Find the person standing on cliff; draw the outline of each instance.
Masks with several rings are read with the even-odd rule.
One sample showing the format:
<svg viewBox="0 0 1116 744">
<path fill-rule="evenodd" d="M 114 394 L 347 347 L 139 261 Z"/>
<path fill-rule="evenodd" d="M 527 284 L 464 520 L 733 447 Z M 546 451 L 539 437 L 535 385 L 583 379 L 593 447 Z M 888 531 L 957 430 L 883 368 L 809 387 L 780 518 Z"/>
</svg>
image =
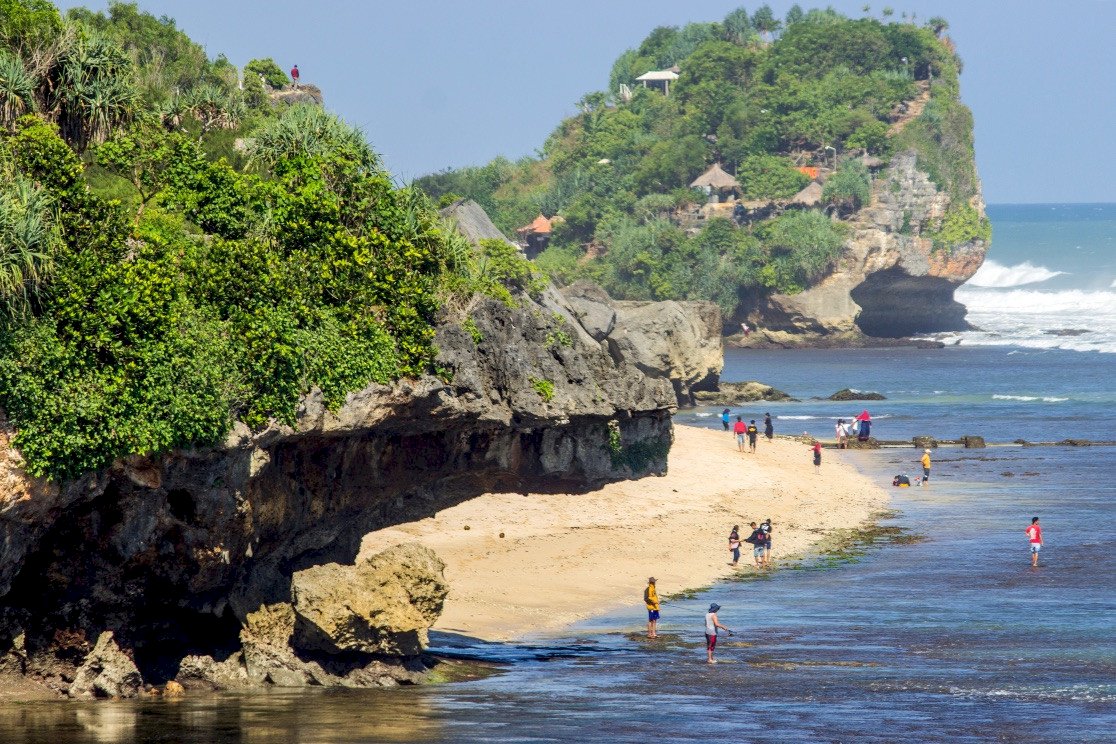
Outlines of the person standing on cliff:
<svg viewBox="0 0 1116 744">
<path fill-rule="evenodd" d="M 758 434 L 758 429 L 755 420 L 751 420 L 747 428 L 747 432 L 749 445 L 749 449 L 750 453 L 755 454 Z"/>
<path fill-rule="evenodd" d="M 764 430 L 765 437 L 769 440 L 772 440 L 774 432 L 772 419 L 770 413 L 765 413 Z"/>
<path fill-rule="evenodd" d="M 737 416 L 737 419 L 734 425 L 734 432 L 738 446 L 738 451 L 743 453 L 744 449 L 745 434 L 746 427 L 742 420 L 742 416 Z"/>
<path fill-rule="evenodd" d="M 645 606 L 648 612 L 648 631 L 647 638 L 652 639 L 657 638 L 657 623 L 660 617 L 660 604 L 656 588 L 656 578 L 651 576 L 648 580 L 648 585 L 644 593 Z"/>
<path fill-rule="evenodd" d="M 297 64 L 295 64 L 290 71 L 290 75 L 293 82 L 293 86 L 296 90 L 299 87 L 300 75 L 299 69 Z"/>
<path fill-rule="evenodd" d="M 1042 530 L 1039 524 L 1039 517 L 1035 516 L 1032 520 L 1031 524 L 1025 531 L 1028 537 L 1030 545 L 1031 561 L 1032 567 L 1037 567 L 1040 552 L 1043 546 Z"/>
<path fill-rule="evenodd" d="M 927 448 L 924 451 L 921 460 L 923 471 L 922 485 L 927 485 L 930 479 L 931 463 L 931 450 Z"/>
</svg>

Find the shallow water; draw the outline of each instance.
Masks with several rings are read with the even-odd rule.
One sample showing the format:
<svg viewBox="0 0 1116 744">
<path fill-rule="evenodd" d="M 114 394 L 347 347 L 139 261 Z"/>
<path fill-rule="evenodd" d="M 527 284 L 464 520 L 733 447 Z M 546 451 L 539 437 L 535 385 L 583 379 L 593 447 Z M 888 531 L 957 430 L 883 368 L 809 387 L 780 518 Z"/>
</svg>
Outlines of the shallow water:
<svg viewBox="0 0 1116 744">
<path fill-rule="evenodd" d="M 183 700 L 87 704 L 51 702 L 0 706 L 0 742 L 316 742 L 773 741 L 1111 741 L 1116 725 L 1116 572 L 1112 555 L 1116 521 L 1111 465 L 1116 448 L 1000 448 L 937 451 L 931 487 L 892 490 L 895 515 L 884 522 L 908 536 L 859 551 L 839 551 L 753 579 L 720 584 L 694 597 L 664 603 L 660 642 L 642 640 L 641 586 L 633 587 L 632 611 L 595 619 L 562 635 L 522 645 L 474 645 L 446 635 L 434 639 L 444 650 L 510 663 L 505 673 L 473 682 L 380 691 L 322 691 L 189 697 Z M 843 386 L 881 390 L 890 400 L 872 405 L 880 437 L 900 439 L 916 433 L 983 434 L 991 439 L 1042 438 L 1052 428 L 1061 436 L 1115 439 L 1112 355 L 964 348 L 933 350 L 730 353 L 726 378 L 771 380 L 798 396 L 828 394 Z M 820 415 L 819 420 L 776 418 L 778 431 L 790 431 L 790 421 L 828 435 L 834 414 L 861 406 L 810 401 L 794 404 L 759 404 L 777 415 Z M 884 484 L 899 470 L 913 472 L 914 448 L 842 454 Z M 721 620 L 738 631 L 719 648 L 720 665 L 707 666 L 702 647 L 702 615 L 710 600 L 722 604 Z M 1024 530 L 1032 515 L 1041 516 L 1047 543 L 1039 570 L 1030 569 Z M 649 535 L 648 573 L 670 559 L 654 554 L 654 535 Z M 720 424 L 699 411 L 681 416 L 712 427 Z M 996 399 L 998 395 L 1039 395 L 1037 400 Z"/>
</svg>

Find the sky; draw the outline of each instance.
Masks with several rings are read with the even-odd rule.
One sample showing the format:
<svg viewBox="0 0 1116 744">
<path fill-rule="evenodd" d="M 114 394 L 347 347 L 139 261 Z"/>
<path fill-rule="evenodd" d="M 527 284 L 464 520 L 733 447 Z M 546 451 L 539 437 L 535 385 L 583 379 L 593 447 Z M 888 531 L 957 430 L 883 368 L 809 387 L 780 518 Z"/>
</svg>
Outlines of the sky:
<svg viewBox="0 0 1116 744">
<path fill-rule="evenodd" d="M 303 81 L 321 86 L 328 107 L 362 129 L 391 171 L 404 181 L 448 167 L 483 164 L 499 154 L 513 159 L 536 153 L 552 130 L 586 92 L 606 88 L 611 64 L 624 49 L 637 45 L 655 26 L 719 20 L 742 0 L 707 0 L 699 4 L 672 0 L 421 0 L 406 2 L 347 0 L 138 0 L 141 8 L 156 15 L 168 15 L 212 56 L 223 53 L 238 67 L 255 57 L 274 57 L 285 70 L 298 63 Z M 1116 202 L 1116 179 L 1111 162 L 1116 130 L 1116 42 L 1116 0 L 890 0 L 897 19 L 902 12 L 946 17 L 963 63 L 962 97 L 975 113 L 977 164 L 988 203 Z M 861 17 L 864 0 L 799 2 L 805 8 L 829 5 L 849 15 Z M 56 4 L 104 9 L 108 0 L 63 1 Z M 779 17 L 794 3 L 769 2 Z M 876 14 L 885 3 L 871 2 Z"/>
</svg>

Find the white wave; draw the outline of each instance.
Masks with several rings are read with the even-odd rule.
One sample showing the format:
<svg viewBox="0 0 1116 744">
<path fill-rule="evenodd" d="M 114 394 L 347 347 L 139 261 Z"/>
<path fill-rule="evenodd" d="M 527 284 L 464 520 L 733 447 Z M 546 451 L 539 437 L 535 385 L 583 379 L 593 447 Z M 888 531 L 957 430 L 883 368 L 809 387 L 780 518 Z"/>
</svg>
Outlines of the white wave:
<svg viewBox="0 0 1116 744">
<path fill-rule="evenodd" d="M 829 418 L 827 417 L 816 416 L 810 415 L 779 415 L 774 418 L 781 420 L 807 420 L 825 418 Z"/>
<path fill-rule="evenodd" d="M 1005 266 L 993 260 L 985 260 L 974 276 L 968 280 L 967 284 L 975 287 L 994 288 L 1007 288 L 1042 282 L 1066 273 L 1061 271 L 1053 271 L 1043 266 L 1036 266 L 1027 261 L 1011 266 Z"/>
<path fill-rule="evenodd" d="M 1039 400 L 1050 403 L 1057 402 L 1063 402 L 1070 399 L 1064 397 L 1042 396 L 1027 396 L 1013 395 L 995 394 L 991 397 L 995 400 L 1006 400 L 1026 402 L 1038 401 Z"/>
<path fill-rule="evenodd" d="M 1116 288 L 1116 280 L 1115 278 L 1111 284 L 1110 283 L 1110 288 Z"/>
<path fill-rule="evenodd" d="M 1078 289 L 1046 292 L 1030 289 L 1005 289 L 973 288 L 962 286 L 954 296 L 969 309 L 967 320 L 981 330 L 939 339 L 948 344 L 958 339 L 963 345 L 1006 345 L 1042 349 L 1059 349 L 1116 353 L 1116 292 L 1111 289 L 1095 290 Z M 1069 329 L 1079 330 L 1085 333 L 1063 333 Z"/>
<path fill-rule="evenodd" d="M 695 415 L 702 418 L 711 417 L 715 414 L 707 412 L 706 412 L 697 412 Z"/>
</svg>

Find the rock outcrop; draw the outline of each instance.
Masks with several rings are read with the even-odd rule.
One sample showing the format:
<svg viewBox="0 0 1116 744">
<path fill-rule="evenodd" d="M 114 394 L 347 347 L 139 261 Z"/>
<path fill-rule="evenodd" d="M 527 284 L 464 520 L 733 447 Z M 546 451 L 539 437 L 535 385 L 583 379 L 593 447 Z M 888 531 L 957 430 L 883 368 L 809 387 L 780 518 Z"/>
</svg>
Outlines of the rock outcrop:
<svg viewBox="0 0 1116 744">
<path fill-rule="evenodd" d="M 872 184 L 870 203 L 854 215 L 850 223 L 851 232 L 834 271 L 813 287 L 794 295 L 774 294 L 749 318 L 761 331 L 735 341 L 742 346 L 769 344 L 768 332 L 809 338 L 844 337 L 854 343 L 858 336 L 896 338 L 919 333 L 966 330 L 965 308 L 953 298 L 954 290 L 974 274 L 982 263 L 988 246 L 981 240 L 936 250 L 929 233 L 940 225 L 950 204 L 950 196 L 940 190 L 918 166 L 915 152 L 895 154 L 890 164 Z M 978 195 L 971 204 L 983 218 L 984 206 Z"/>
<path fill-rule="evenodd" d="M 758 381 L 748 381 L 736 383 L 720 383 L 716 391 L 700 391 L 695 394 L 698 402 L 705 405 L 737 405 L 743 403 L 763 401 L 773 402 L 790 401 L 795 401 L 789 394 Z"/>
<path fill-rule="evenodd" d="M 142 677 L 133 660 L 122 651 L 116 643 L 112 631 L 104 631 L 100 635 L 93 649 L 85 658 L 68 690 L 69 696 L 77 698 L 128 698 L 137 696 L 142 686 Z"/>
<path fill-rule="evenodd" d="M 862 391 L 846 388 L 836 392 L 827 398 L 827 400 L 834 401 L 873 401 L 886 400 L 885 396 L 876 392 Z"/>
<path fill-rule="evenodd" d="M 295 572 L 291 586 L 295 621 L 293 643 L 298 649 L 335 654 L 350 652 L 395 656 L 416 656 L 425 651 L 428 644 L 427 632 L 440 615 L 448 589 L 443 577 L 444 563 L 431 551 L 415 543 L 395 547 L 352 566 L 331 563 Z"/>
<path fill-rule="evenodd" d="M 475 305 L 469 330 L 446 321 L 436 332 L 439 375 L 368 386 L 331 411 L 316 390 L 302 400 L 294 427 L 275 423 L 258 432 L 238 424 L 222 446 L 132 458 L 62 485 L 27 478 L 17 452 L 0 440 L 0 653 L 6 668 L 18 668 L 61 692 L 124 695 L 132 678 L 106 674 L 114 647 L 133 661 L 144 682 L 159 685 L 174 678 L 188 688 L 231 688 L 256 685 L 379 685 L 422 680 L 428 663 L 418 654 L 439 602 L 438 562 L 434 557 L 398 553 L 370 566 L 352 567 L 363 534 L 427 515 L 486 491 L 585 490 L 601 482 L 665 472 L 676 398 L 669 379 L 646 375 L 635 363 L 609 354 L 580 324 L 570 303 L 551 289 L 536 300 L 524 297 L 514 309 L 487 298 Z M 325 605 L 327 576 L 311 582 L 323 564 L 340 564 L 320 571 L 408 599 L 384 626 L 372 618 L 377 605 L 363 599 L 347 616 L 336 603 Z"/>
<path fill-rule="evenodd" d="M 471 199 L 460 199 L 440 210 L 441 216 L 450 222 L 459 233 L 475 246 L 482 240 L 489 239 L 497 240 L 514 245 L 495 225 L 481 206 Z"/>
<path fill-rule="evenodd" d="M 612 300 L 602 288 L 590 282 L 579 281 L 562 290 L 563 296 L 570 304 L 579 323 L 592 338 L 606 347 L 615 360 L 633 364 L 650 377 L 670 380 L 680 406 L 695 405 L 697 391 L 716 389 L 723 364 L 722 320 L 720 310 L 715 303 L 699 301 L 638 302 Z"/>
</svg>

